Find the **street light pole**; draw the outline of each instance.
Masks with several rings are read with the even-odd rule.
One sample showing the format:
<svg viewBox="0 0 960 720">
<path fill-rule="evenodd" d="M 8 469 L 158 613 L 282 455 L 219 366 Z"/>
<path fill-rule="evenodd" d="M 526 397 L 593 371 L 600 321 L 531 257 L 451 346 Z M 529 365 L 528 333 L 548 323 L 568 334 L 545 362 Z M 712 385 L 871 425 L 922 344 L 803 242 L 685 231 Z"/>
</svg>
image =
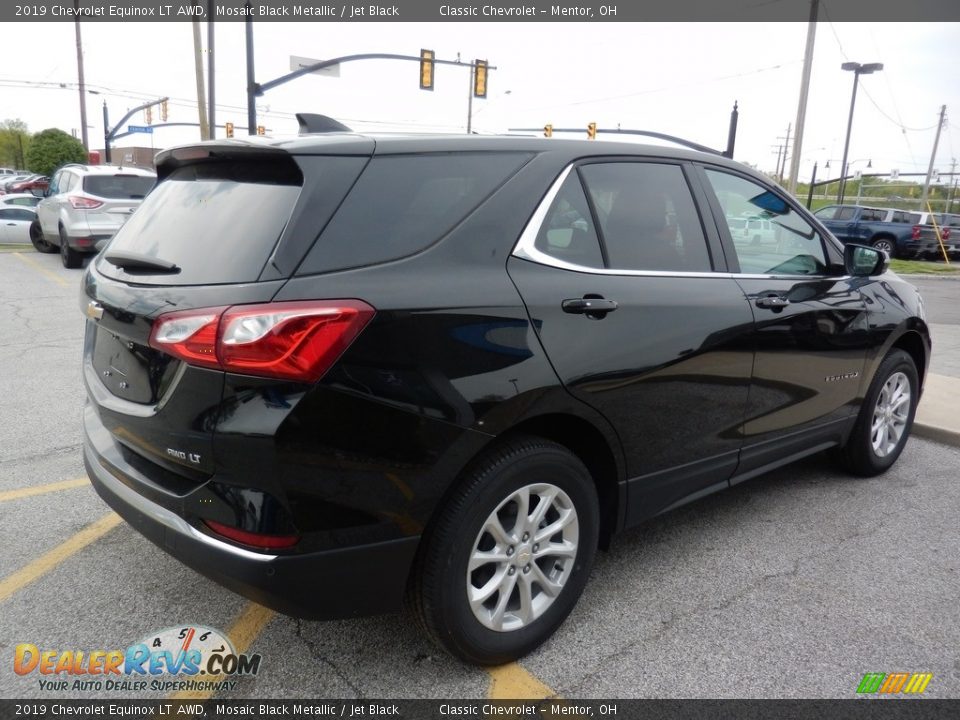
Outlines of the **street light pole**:
<svg viewBox="0 0 960 720">
<path fill-rule="evenodd" d="M 847 62 L 842 64 L 841 69 L 854 72 L 854 76 L 848 122 L 841 166 L 842 176 L 839 185 L 837 203 L 842 204 L 845 190 L 847 167 L 847 160 L 849 148 L 859 76 L 863 74 L 870 74 L 874 72 L 883 70 L 883 63 L 877 63 L 861 64 L 856 62 Z"/>
</svg>

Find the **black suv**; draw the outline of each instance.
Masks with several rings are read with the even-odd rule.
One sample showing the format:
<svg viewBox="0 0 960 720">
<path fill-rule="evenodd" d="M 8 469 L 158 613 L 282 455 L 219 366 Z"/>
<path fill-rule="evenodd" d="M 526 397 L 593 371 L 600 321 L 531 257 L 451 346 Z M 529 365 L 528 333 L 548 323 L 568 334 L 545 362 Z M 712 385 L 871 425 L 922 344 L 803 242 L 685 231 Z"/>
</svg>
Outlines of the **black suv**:
<svg viewBox="0 0 960 720">
<path fill-rule="evenodd" d="M 917 290 L 886 270 L 886 256 L 872 248 L 839 244 L 819 222 L 766 178 L 716 154 L 644 145 L 515 137 L 377 137 L 342 133 L 291 138 L 212 141 L 159 153 L 157 186 L 84 274 L 80 307 L 88 317 L 85 345 L 85 463 L 97 492 L 136 529 L 189 566 L 266 606 L 303 618 L 337 618 L 394 610 L 405 598 L 427 634 L 461 659 L 496 664 L 524 655 L 548 638 L 570 612 L 587 581 L 596 550 L 624 528 L 812 453 L 831 448 L 850 471 L 868 476 L 892 466 L 908 438 L 932 347 Z M 771 222 L 773 235 L 761 244 L 730 230 L 746 218 Z"/>
</svg>

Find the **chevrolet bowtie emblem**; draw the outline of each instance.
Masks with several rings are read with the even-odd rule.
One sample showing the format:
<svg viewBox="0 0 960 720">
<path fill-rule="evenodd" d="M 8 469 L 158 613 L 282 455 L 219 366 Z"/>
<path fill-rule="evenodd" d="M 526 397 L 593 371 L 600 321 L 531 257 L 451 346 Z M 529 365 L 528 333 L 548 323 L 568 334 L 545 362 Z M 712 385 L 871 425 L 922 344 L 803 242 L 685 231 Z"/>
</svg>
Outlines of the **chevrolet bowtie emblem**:
<svg viewBox="0 0 960 720">
<path fill-rule="evenodd" d="M 90 301 L 87 306 L 85 313 L 87 317 L 95 320 L 99 320 L 102 318 L 104 310 L 102 305 L 95 301 Z"/>
</svg>

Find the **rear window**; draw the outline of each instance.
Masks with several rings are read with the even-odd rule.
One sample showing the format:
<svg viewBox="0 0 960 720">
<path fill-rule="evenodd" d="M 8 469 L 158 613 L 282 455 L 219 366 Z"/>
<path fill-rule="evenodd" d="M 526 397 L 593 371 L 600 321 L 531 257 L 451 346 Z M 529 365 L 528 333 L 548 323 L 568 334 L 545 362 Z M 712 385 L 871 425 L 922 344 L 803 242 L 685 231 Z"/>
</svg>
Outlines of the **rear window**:
<svg viewBox="0 0 960 720">
<path fill-rule="evenodd" d="M 85 193 L 111 199 L 140 199 L 144 198 L 156 182 L 156 178 L 133 175 L 118 174 L 114 175 L 98 175 L 84 176 L 83 183 L 83 189 Z"/>
<path fill-rule="evenodd" d="M 154 189 L 111 241 L 109 250 L 129 252 L 174 263 L 182 269 L 177 274 L 135 275 L 138 283 L 170 285 L 233 283 L 256 281 L 287 223 L 301 190 L 302 176 L 293 159 L 269 160 L 259 158 L 255 162 L 223 161 L 190 165 L 176 169 Z M 132 276 L 109 263 L 101 253 L 97 268 L 107 276 L 130 281 Z"/>
<path fill-rule="evenodd" d="M 298 273 L 306 275 L 380 263 L 405 257 L 420 251 L 437 242 L 475 209 L 527 161 L 530 155 L 515 153 L 436 153 L 407 156 L 379 156 L 371 161 L 338 211 L 306 257 Z"/>
</svg>

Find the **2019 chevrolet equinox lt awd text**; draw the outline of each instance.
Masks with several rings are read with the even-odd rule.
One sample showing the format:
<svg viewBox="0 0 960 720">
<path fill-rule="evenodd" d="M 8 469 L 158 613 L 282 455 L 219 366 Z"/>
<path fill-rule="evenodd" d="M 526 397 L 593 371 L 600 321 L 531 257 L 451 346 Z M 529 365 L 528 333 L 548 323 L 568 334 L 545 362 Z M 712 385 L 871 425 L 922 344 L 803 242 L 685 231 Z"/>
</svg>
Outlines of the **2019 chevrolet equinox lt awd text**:
<svg viewBox="0 0 960 720">
<path fill-rule="evenodd" d="M 158 184 L 83 275 L 81 307 L 86 315 L 84 457 L 97 493 L 138 531 L 197 571 L 271 608 L 302 618 L 339 618 L 394 610 L 406 600 L 427 635 L 470 663 L 497 664 L 524 655 L 548 638 L 576 605 L 598 549 L 624 528 L 802 457 L 831 447 L 847 469 L 862 476 L 880 474 L 894 463 L 908 438 L 932 347 L 917 290 L 887 270 L 887 257 L 875 248 L 839 244 L 814 217 L 762 176 L 717 154 L 644 145 L 515 137 L 409 137 L 332 133 L 284 139 L 217 140 L 163 151 L 157 156 Z M 775 236 L 760 244 L 729 228 L 746 215 L 770 221 Z"/>
</svg>

